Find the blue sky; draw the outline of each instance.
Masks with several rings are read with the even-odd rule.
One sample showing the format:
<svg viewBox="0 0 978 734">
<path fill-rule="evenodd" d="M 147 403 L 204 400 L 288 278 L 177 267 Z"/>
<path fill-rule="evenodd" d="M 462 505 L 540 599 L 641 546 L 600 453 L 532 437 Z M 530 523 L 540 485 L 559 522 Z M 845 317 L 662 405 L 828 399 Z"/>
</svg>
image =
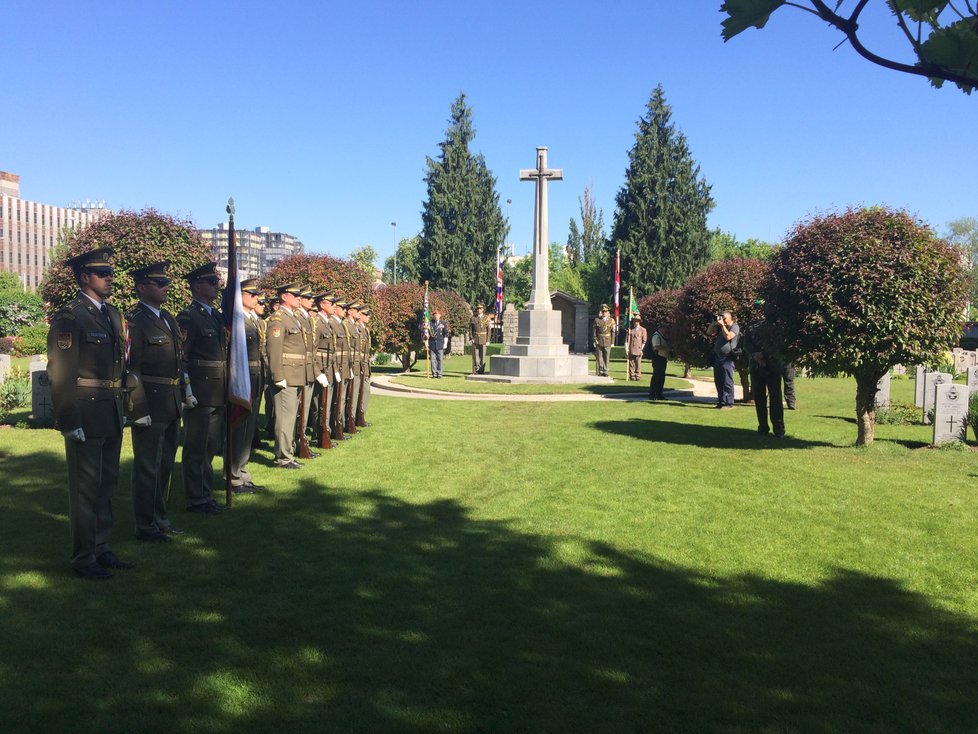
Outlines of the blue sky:
<svg viewBox="0 0 978 734">
<path fill-rule="evenodd" d="M 475 150 L 484 154 L 503 203 L 511 198 L 512 241 L 522 254 L 532 238 L 532 184 L 518 182 L 518 169 L 533 167 L 536 145 L 549 146 L 550 165 L 564 170 L 564 179 L 550 188 L 550 240 L 565 241 L 569 218 L 578 214 L 578 197 L 590 182 L 609 229 L 636 127 L 653 88 L 660 83 L 717 202 L 709 223 L 743 238 L 778 241 L 795 222 L 817 212 L 851 205 L 884 203 L 912 211 L 940 231 L 953 218 L 976 215 L 978 97 L 871 65 L 846 46 L 833 51 L 840 37 L 809 15 L 787 8 L 778 12 L 763 31 L 749 31 L 725 45 L 720 38 L 720 0 L 656 0 L 652 2 L 321 2 L 107 2 L 89 3 L 7 0 L 0 7 L 4 65 L 0 122 L 0 169 L 20 174 L 22 197 L 51 204 L 101 198 L 114 209 L 151 207 L 189 217 L 201 228 L 222 221 L 226 199 L 235 196 L 238 227 L 267 226 L 299 236 L 310 250 L 341 255 L 369 242 L 383 257 L 392 253 L 395 221 L 398 239 L 420 230 L 426 155 L 436 156 L 454 97 L 464 91 L 474 112 Z M 904 49 L 885 10 L 866 21 L 870 46 L 901 55 Z"/>
</svg>

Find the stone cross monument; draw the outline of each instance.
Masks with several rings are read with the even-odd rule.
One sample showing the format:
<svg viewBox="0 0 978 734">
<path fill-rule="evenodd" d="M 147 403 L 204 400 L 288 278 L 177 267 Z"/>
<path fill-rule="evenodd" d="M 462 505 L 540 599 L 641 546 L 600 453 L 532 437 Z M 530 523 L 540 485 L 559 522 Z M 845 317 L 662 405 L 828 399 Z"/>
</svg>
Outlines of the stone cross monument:
<svg viewBox="0 0 978 734">
<path fill-rule="evenodd" d="M 547 168 L 547 147 L 537 147 L 537 168 L 520 170 L 520 180 L 535 182 L 534 240 L 533 259 L 533 284 L 530 300 L 525 309 L 517 314 L 518 325 L 515 343 L 508 345 L 505 353 L 490 357 L 488 374 L 468 376 L 469 380 L 520 383 L 560 383 L 611 382 L 610 378 L 588 375 L 588 360 L 586 356 L 571 355 L 562 338 L 561 313 L 552 308 L 549 289 L 548 182 L 563 179 L 562 170 Z"/>
<path fill-rule="evenodd" d="M 537 147 L 537 169 L 520 169 L 520 181 L 535 181 L 536 185 L 534 213 L 533 286 L 526 310 L 552 310 L 549 288 L 549 246 L 548 223 L 548 182 L 563 180 L 563 173 L 562 169 L 547 169 L 547 147 Z"/>
</svg>

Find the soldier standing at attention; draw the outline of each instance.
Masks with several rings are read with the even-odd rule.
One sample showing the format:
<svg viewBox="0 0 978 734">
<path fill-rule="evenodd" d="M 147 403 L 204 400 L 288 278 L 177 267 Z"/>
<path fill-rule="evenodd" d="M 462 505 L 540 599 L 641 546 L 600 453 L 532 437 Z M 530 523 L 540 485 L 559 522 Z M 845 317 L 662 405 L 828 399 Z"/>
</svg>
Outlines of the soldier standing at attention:
<svg viewBox="0 0 978 734">
<path fill-rule="evenodd" d="M 302 404 L 302 410 L 301 414 L 304 418 L 304 424 L 300 426 L 296 440 L 305 436 L 306 431 L 312 420 L 311 410 L 315 373 L 316 348 L 315 343 L 315 325 L 311 311 L 314 305 L 313 291 L 309 285 L 304 285 L 300 293 L 299 306 L 296 310 L 296 315 L 303 324 L 303 333 L 306 355 L 306 382 L 301 392 Z M 320 454 L 309 449 L 312 458 L 317 458 Z"/>
<path fill-rule="evenodd" d="M 262 332 L 259 326 L 260 320 L 255 312 L 260 292 L 256 279 L 247 279 L 240 283 L 251 392 L 251 409 L 248 416 L 232 427 L 229 468 L 231 473 L 231 482 L 232 492 L 240 494 L 251 494 L 266 488 L 255 484 L 247 468 L 257 427 L 258 407 L 260 403 L 263 386 L 262 365 Z"/>
<path fill-rule="evenodd" d="M 104 301 L 112 291 L 113 273 L 110 248 L 102 248 L 68 259 L 80 291 L 53 316 L 48 336 L 48 372 L 57 424 L 64 437 L 68 478 L 69 518 L 72 545 L 71 564 L 75 574 L 84 578 L 101 580 L 113 577 L 111 569 L 131 569 L 135 564 L 120 560 L 108 546 L 113 521 L 111 500 L 117 484 L 124 418 L 123 379 L 125 342 L 124 325 L 119 311 Z"/>
<path fill-rule="evenodd" d="M 129 370 L 137 379 L 131 398 L 130 419 L 132 427 L 133 462 L 131 486 L 136 538 L 143 541 L 169 543 L 171 535 L 183 534 L 182 530 L 173 526 L 167 515 L 166 499 L 176 455 L 181 408 L 186 388 L 182 361 L 180 329 L 174 317 L 162 308 L 167 298 L 171 280 L 166 272 L 170 262 L 164 261 L 132 271 L 139 302 L 128 318 L 130 343 Z"/>
<path fill-rule="evenodd" d="M 299 408 L 299 392 L 306 384 L 306 356 L 302 322 L 296 315 L 299 304 L 300 283 L 290 283 L 277 288 L 282 304 L 269 319 L 267 329 L 267 349 L 273 392 L 275 419 L 275 466 L 286 469 L 298 469 L 302 466 L 294 458 L 297 419 Z"/>
<path fill-rule="evenodd" d="M 642 326 L 639 317 L 633 317 L 630 323 L 630 327 L 628 337 L 628 379 L 631 381 L 637 381 L 641 379 L 641 362 L 648 337 L 647 330 Z"/>
<path fill-rule="evenodd" d="M 324 429 L 329 435 L 332 416 L 332 405 L 336 388 L 335 347 L 335 337 L 332 326 L 332 307 L 331 302 L 332 294 L 324 293 L 315 297 L 318 314 L 315 320 L 316 360 L 315 368 L 316 374 L 316 383 L 313 403 L 319 405 L 319 418 L 313 425 L 313 435 L 316 445 L 322 446 L 322 433 Z"/>
<path fill-rule="evenodd" d="M 594 320 L 592 340 L 596 358 L 596 375 L 601 376 L 608 376 L 610 353 L 617 331 L 617 325 L 609 315 L 609 307 L 605 304 L 601 304 L 599 312 L 599 316 Z"/>
<path fill-rule="evenodd" d="M 430 325 L 428 344 L 432 376 L 440 379 L 443 375 L 443 367 L 444 351 L 448 347 L 450 334 L 447 324 L 442 320 L 440 310 L 436 308 L 432 312 L 432 317 Z"/>
<path fill-rule="evenodd" d="M 223 319 L 212 303 L 220 296 L 220 279 L 214 262 L 210 262 L 192 271 L 185 276 L 190 285 L 193 302 L 177 316 L 183 344 L 184 367 L 190 383 L 185 402 L 182 465 L 187 511 L 212 515 L 225 509 L 213 499 L 213 458 L 222 450 L 226 396 L 226 360 L 227 348 L 226 331 Z"/>
<path fill-rule="evenodd" d="M 265 439 L 274 443 L 275 435 L 274 401 L 273 397 L 275 389 L 271 376 L 267 352 L 267 329 L 270 318 L 280 307 L 280 299 L 277 293 L 267 299 L 266 312 L 263 316 L 263 336 L 265 348 L 265 397 Z"/>
<path fill-rule="evenodd" d="M 472 343 L 472 374 L 484 374 L 485 368 L 485 358 L 486 346 L 489 341 L 489 318 L 484 315 L 484 304 L 478 302 L 475 312 L 470 321 L 470 339 Z"/>
<path fill-rule="evenodd" d="M 337 393 L 333 427 L 333 439 L 338 440 L 345 440 L 353 437 L 345 435 L 346 401 L 349 381 L 352 377 L 351 348 L 351 335 L 345 319 L 346 313 L 345 306 L 348 305 L 337 298 L 332 308 L 333 328 L 336 340 L 336 367 L 338 374 L 336 386 Z"/>
<path fill-rule="evenodd" d="M 345 419 L 345 432 L 351 434 L 357 434 L 356 419 L 359 402 L 359 393 L 363 372 L 361 332 L 357 314 L 361 304 L 355 300 L 347 304 L 346 309 L 347 314 L 344 324 L 347 328 L 349 336 L 350 348 L 351 380 L 347 387 L 347 399 Z"/>
<path fill-rule="evenodd" d="M 369 308 L 365 307 L 360 309 L 359 314 L 360 323 L 363 330 L 363 362 L 362 366 L 363 380 L 361 387 L 361 399 L 358 405 L 358 412 L 356 418 L 356 425 L 360 427 L 370 427 L 370 423 L 366 421 L 366 413 L 369 405 L 370 391 L 370 362 L 372 350 L 371 337 L 369 326 Z"/>
</svg>

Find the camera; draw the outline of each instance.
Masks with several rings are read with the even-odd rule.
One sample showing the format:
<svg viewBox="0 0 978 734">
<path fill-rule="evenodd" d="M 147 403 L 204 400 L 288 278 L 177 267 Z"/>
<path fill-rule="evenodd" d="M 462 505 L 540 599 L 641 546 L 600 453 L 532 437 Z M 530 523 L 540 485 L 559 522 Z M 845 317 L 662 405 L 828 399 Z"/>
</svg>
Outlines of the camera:
<svg viewBox="0 0 978 734">
<path fill-rule="evenodd" d="M 715 314 L 715 321 L 717 322 L 721 322 L 723 319 L 722 315 L 720 314 Z"/>
</svg>

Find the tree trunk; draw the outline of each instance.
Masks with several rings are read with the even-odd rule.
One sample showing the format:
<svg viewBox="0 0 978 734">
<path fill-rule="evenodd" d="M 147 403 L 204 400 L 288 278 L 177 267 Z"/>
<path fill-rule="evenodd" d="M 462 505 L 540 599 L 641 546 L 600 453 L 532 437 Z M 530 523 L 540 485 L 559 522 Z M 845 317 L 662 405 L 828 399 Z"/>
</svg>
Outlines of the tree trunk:
<svg viewBox="0 0 978 734">
<path fill-rule="evenodd" d="M 856 446 L 867 446 L 872 445 L 874 438 L 876 410 L 875 403 L 877 389 L 878 377 L 857 376 L 856 411 L 858 433 Z"/>
<path fill-rule="evenodd" d="M 738 363 L 737 371 L 739 375 L 743 392 L 742 402 L 753 402 L 752 392 L 751 390 L 749 369 L 745 366 L 740 366 Z"/>
<path fill-rule="evenodd" d="M 684 363 L 683 368 L 683 377 L 688 379 L 691 375 L 691 371 L 692 367 L 690 363 Z"/>
<path fill-rule="evenodd" d="M 402 352 L 399 356 L 403 372 L 408 372 L 412 366 L 411 357 L 411 353 L 409 349 L 408 351 Z"/>
</svg>

